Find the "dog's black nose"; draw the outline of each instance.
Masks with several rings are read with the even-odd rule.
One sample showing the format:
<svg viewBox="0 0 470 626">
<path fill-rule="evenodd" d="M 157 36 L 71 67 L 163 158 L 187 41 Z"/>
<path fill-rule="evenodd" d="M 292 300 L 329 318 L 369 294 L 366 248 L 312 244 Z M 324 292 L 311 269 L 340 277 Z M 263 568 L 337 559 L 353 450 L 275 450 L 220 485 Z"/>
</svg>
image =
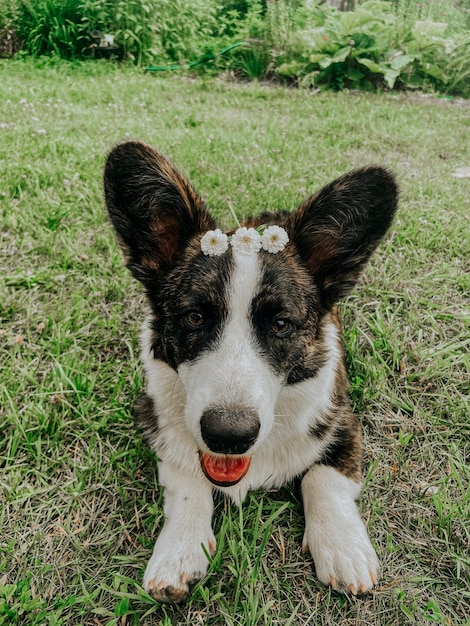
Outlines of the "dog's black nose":
<svg viewBox="0 0 470 626">
<path fill-rule="evenodd" d="M 239 407 L 232 409 L 214 407 L 206 410 L 201 417 L 201 433 L 204 441 L 212 452 L 224 454 L 243 454 L 249 450 L 255 442 L 259 433 L 260 427 L 259 419 L 257 414 L 252 408 L 241 408 Z"/>
</svg>

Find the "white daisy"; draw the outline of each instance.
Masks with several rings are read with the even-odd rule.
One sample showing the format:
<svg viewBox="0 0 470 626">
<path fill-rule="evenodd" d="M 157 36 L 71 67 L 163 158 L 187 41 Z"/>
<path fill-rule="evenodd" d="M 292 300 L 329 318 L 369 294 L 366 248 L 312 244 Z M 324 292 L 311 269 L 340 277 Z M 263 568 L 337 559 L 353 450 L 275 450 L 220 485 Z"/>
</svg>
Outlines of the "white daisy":
<svg viewBox="0 0 470 626">
<path fill-rule="evenodd" d="M 202 252 L 206 255 L 213 256 L 218 256 L 222 254 L 227 251 L 228 247 L 228 239 L 227 235 L 223 233 L 220 229 L 215 229 L 217 230 L 212 230 L 205 233 L 201 240 L 201 248 Z"/>
<path fill-rule="evenodd" d="M 276 225 L 272 225 L 265 230 L 261 238 L 262 245 L 263 249 L 271 253 L 275 254 L 280 251 L 284 249 L 289 239 L 288 233 L 281 227 Z"/>
<path fill-rule="evenodd" d="M 256 253 L 260 250 L 262 245 L 261 241 L 261 237 L 257 231 L 253 228 L 239 227 L 232 237 L 231 242 L 233 248 L 243 254 L 251 254 Z"/>
</svg>

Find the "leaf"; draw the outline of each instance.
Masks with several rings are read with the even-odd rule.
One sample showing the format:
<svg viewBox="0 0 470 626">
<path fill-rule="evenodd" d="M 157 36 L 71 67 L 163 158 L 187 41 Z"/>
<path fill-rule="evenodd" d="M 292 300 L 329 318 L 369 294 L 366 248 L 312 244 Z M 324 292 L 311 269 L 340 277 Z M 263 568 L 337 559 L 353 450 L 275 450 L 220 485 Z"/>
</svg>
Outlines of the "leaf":
<svg viewBox="0 0 470 626">
<path fill-rule="evenodd" d="M 436 64 L 428 63 L 423 63 L 420 67 L 423 72 L 429 76 L 430 76 L 439 80 L 443 80 L 444 76 L 442 71 Z"/>
<path fill-rule="evenodd" d="M 384 71 L 381 66 L 380 66 L 375 62 L 367 58 L 359 58 L 358 57 L 357 62 L 366 67 L 372 72 L 375 73 L 383 74 L 385 72 Z"/>
<path fill-rule="evenodd" d="M 313 54 L 309 56 L 309 60 L 311 63 L 321 65 L 322 61 L 326 59 L 330 59 L 329 55 L 327 55 L 319 53 L 320 54 Z"/>
<path fill-rule="evenodd" d="M 359 82 L 364 78 L 364 74 L 360 69 L 356 68 L 349 68 L 346 74 L 346 75 L 351 81 L 355 82 Z"/>
<path fill-rule="evenodd" d="M 338 31 L 341 35 L 346 36 L 350 35 L 354 31 L 362 30 L 365 25 L 379 21 L 379 18 L 372 13 L 361 8 L 351 11 L 343 12 L 338 22 Z"/>
<path fill-rule="evenodd" d="M 401 603 L 400 603 L 399 607 L 403 613 L 408 619 L 410 622 L 410 624 L 415 623 L 414 615 L 413 611 L 408 608 L 405 604 Z"/>
<path fill-rule="evenodd" d="M 333 62 L 332 58 L 328 56 L 325 55 L 321 61 L 320 60 L 318 64 L 321 68 L 325 69 L 331 66 Z"/>
<path fill-rule="evenodd" d="M 403 69 L 415 60 L 415 57 L 411 55 L 399 54 L 392 59 L 390 63 L 390 67 L 395 70 L 400 71 Z"/>
<path fill-rule="evenodd" d="M 129 598 L 127 597 L 123 597 L 115 606 L 115 614 L 117 617 L 121 617 L 126 615 L 128 613 L 129 609 Z"/>
<path fill-rule="evenodd" d="M 348 46 L 342 48 L 335 53 L 331 60 L 332 63 L 339 63 L 343 62 L 347 59 L 351 52 L 351 48 L 352 47 Z"/>
<path fill-rule="evenodd" d="M 438 620 L 442 620 L 443 616 L 437 601 L 433 599 L 428 602 L 424 608 L 425 614 L 424 616 L 426 620 L 433 621 Z"/>
<path fill-rule="evenodd" d="M 400 74 L 400 72 L 391 68 L 387 68 L 384 73 L 384 79 L 389 89 L 393 89 L 395 84 L 396 80 Z"/>
<path fill-rule="evenodd" d="M 401 72 L 384 63 L 378 64 L 374 62 L 369 59 L 363 58 L 365 59 L 357 59 L 357 61 L 369 69 L 373 73 L 380 74 L 384 76 L 384 80 L 387 85 L 389 89 L 393 89 L 396 81 Z"/>
<path fill-rule="evenodd" d="M 428 49 L 432 46 L 445 48 L 445 40 L 443 36 L 444 32 L 447 28 L 447 24 L 440 22 L 433 22 L 430 20 L 425 20 L 423 21 L 416 21 L 411 32 L 412 38 L 409 44 L 409 48 L 413 50 L 424 50 Z"/>
<path fill-rule="evenodd" d="M 294 61 L 287 63 L 288 62 L 283 63 L 276 69 L 276 73 L 281 76 L 288 78 L 294 78 L 300 75 L 303 67 L 303 64 Z"/>
<path fill-rule="evenodd" d="M 326 41 L 325 37 L 326 37 L 324 28 L 317 28 L 313 29 L 302 30 L 299 34 L 300 43 L 304 45 L 308 48 L 321 49 Z"/>
</svg>

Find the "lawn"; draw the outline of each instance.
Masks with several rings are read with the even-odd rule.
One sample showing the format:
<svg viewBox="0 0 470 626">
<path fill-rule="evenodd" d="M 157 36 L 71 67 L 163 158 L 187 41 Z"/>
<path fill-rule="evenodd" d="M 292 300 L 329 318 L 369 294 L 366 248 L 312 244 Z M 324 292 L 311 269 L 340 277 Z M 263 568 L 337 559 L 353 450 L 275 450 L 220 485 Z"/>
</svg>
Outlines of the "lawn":
<svg viewBox="0 0 470 626">
<path fill-rule="evenodd" d="M 462 177 L 470 166 L 469 102 L 408 94 L 317 93 L 268 85 L 233 83 L 225 80 L 152 75 L 103 63 L 78 65 L 6 61 L 0 62 L 0 528 L 0 624 L 49 625 L 199 624 L 218 625 L 470 625 L 470 478 L 469 321 L 470 265 L 469 178 Z M 131 406 L 143 382 L 138 359 L 138 333 L 143 314 L 143 293 L 126 272 L 103 207 L 101 180 L 106 153 L 114 143 L 126 137 L 139 138 L 157 146 L 184 171 L 225 226 L 232 226 L 230 205 L 240 217 L 267 209 L 294 208 L 306 195 L 352 167 L 378 162 L 396 171 L 401 189 L 400 211 L 391 232 L 374 257 L 359 286 L 342 306 L 353 402 L 366 434 L 365 477 L 361 509 L 382 565 L 382 580 L 373 595 L 356 598 L 335 593 L 316 582 L 310 557 L 301 553 L 303 522 L 300 496 L 294 486 L 275 493 L 252 493 L 241 510 L 219 498 L 214 521 L 218 547 L 207 578 L 195 588 L 187 604 L 177 607 L 157 605 L 140 587 L 143 571 L 162 521 L 162 496 L 158 488 L 155 460 L 133 427 Z"/>
</svg>

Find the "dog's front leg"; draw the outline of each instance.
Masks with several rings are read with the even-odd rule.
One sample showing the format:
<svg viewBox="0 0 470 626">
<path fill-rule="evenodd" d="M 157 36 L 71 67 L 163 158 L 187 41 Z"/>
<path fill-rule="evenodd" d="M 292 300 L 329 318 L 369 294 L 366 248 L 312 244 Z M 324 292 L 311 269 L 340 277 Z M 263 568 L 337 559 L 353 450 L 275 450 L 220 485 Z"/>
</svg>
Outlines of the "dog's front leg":
<svg viewBox="0 0 470 626">
<path fill-rule="evenodd" d="M 341 591 L 349 591 L 354 594 L 368 592 L 377 581 L 379 564 L 376 554 L 371 544 L 365 527 L 360 515 L 355 501 L 360 491 L 360 484 L 347 477 L 335 468 L 319 464 L 312 467 L 302 479 L 302 494 L 304 505 L 306 524 L 303 545 L 304 550 L 309 550 L 314 560 L 317 576 L 321 582 Z"/>
<path fill-rule="evenodd" d="M 192 586 L 206 575 L 208 564 L 207 553 L 213 553 L 217 545 L 211 526 L 213 508 L 212 489 L 205 479 L 188 475 L 167 462 L 158 463 L 159 471 L 159 482 L 164 488 L 164 506 L 165 520 L 163 528 L 156 542 L 152 556 L 147 566 L 144 576 L 143 586 L 155 599 L 164 602 L 181 602 L 186 598 Z"/>
</svg>

